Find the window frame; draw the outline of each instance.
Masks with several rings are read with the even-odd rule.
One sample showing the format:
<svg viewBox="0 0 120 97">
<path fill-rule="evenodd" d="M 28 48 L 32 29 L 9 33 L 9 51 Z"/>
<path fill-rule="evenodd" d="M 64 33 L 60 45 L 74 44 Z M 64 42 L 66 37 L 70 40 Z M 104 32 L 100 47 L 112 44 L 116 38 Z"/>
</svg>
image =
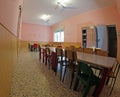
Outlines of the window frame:
<svg viewBox="0 0 120 97">
<path fill-rule="evenodd" d="M 55 31 L 53 37 L 54 42 L 64 42 L 64 29 L 59 29 Z"/>
</svg>

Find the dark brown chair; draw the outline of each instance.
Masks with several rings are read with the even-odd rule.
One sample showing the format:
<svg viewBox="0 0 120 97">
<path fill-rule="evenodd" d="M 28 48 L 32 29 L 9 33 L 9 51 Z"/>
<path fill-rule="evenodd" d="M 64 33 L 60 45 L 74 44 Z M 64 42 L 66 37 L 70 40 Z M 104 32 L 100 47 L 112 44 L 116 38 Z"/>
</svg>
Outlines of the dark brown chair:
<svg viewBox="0 0 120 97">
<path fill-rule="evenodd" d="M 43 55 L 43 48 L 40 47 L 42 46 L 38 45 L 39 57 L 39 59 L 40 61 Z"/>
<path fill-rule="evenodd" d="M 98 55 L 104 56 L 108 56 L 108 52 L 100 49 L 95 49 L 95 54 Z"/>
<path fill-rule="evenodd" d="M 84 48 L 83 52 L 90 54 L 94 54 L 94 52 L 93 48 Z"/>
<path fill-rule="evenodd" d="M 45 49 L 45 65 L 49 65 L 49 69 L 50 69 L 51 61 L 51 54 L 50 49 L 51 48 L 47 47 Z"/>
<path fill-rule="evenodd" d="M 76 51 L 74 51 L 70 49 L 66 49 L 65 52 L 66 64 L 68 65 L 65 66 L 65 70 L 63 76 L 62 82 L 64 82 L 64 79 L 66 74 L 66 70 L 70 69 L 69 70 L 71 71 L 71 76 L 70 87 L 71 89 L 74 77 L 74 73 L 76 72 L 76 68 L 77 64 L 76 66 L 77 62 L 77 56 Z"/>
<path fill-rule="evenodd" d="M 84 50 L 83 48 L 77 48 L 76 51 L 81 52 L 85 51 Z"/>
<path fill-rule="evenodd" d="M 95 49 L 95 54 L 101 56 L 108 56 L 108 52 L 100 49 Z M 102 69 L 104 68 L 98 67 L 93 67 L 95 68 L 94 72 L 97 74 L 98 74 L 99 77 L 101 77 L 102 73 Z M 99 72 L 97 72 L 97 71 L 98 71 Z"/>
<path fill-rule="evenodd" d="M 74 50 L 76 50 L 76 47 L 72 45 L 71 46 L 70 44 L 69 49 Z"/>
<path fill-rule="evenodd" d="M 57 54 L 57 65 L 60 65 L 60 81 L 62 77 L 62 70 L 63 70 L 63 68 L 66 64 L 65 64 L 65 56 L 64 56 L 63 49 L 61 47 L 58 47 L 56 48 L 56 54 Z M 57 66 L 57 69 L 59 69 L 58 67 L 59 67 L 59 66 Z M 56 71 L 56 75 L 58 70 Z"/>
</svg>

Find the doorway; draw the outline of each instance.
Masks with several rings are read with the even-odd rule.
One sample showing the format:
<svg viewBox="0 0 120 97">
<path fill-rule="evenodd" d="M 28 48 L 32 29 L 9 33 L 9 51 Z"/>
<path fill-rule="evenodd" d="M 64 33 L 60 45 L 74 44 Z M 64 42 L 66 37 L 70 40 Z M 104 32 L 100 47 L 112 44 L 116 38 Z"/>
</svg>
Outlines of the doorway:
<svg viewBox="0 0 120 97">
<path fill-rule="evenodd" d="M 117 39 L 116 30 L 116 26 L 114 25 L 109 25 L 107 26 L 108 36 L 108 56 L 113 57 L 115 57 L 116 59 L 117 55 Z"/>
</svg>

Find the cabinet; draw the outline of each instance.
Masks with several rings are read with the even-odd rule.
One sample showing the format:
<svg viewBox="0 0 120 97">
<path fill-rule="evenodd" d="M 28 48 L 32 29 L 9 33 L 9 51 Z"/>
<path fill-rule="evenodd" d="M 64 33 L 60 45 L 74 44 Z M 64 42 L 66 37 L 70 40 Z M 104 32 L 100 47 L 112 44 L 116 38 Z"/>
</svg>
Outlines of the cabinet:
<svg viewBox="0 0 120 97">
<path fill-rule="evenodd" d="M 102 49 L 103 50 L 108 51 L 108 56 L 113 57 L 117 57 L 117 39 L 116 30 L 116 26 L 114 25 L 97 25 L 95 26 L 83 27 L 82 30 L 82 47 L 85 48 L 89 48 L 93 47 Z"/>
<path fill-rule="evenodd" d="M 87 44 L 87 36 L 86 29 L 82 29 L 82 44 L 83 48 L 86 48 Z"/>
<path fill-rule="evenodd" d="M 83 48 L 96 47 L 96 30 L 94 26 L 89 26 L 91 27 L 86 27 L 82 28 L 82 46 Z"/>
</svg>

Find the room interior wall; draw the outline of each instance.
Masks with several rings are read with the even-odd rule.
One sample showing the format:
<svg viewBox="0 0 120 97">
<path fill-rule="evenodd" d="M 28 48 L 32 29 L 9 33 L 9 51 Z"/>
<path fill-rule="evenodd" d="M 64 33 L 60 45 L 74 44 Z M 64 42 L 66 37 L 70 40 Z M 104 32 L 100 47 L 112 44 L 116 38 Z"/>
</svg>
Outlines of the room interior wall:
<svg viewBox="0 0 120 97">
<path fill-rule="evenodd" d="M 23 1 L 24 0 L 1 0 L 0 3 L 0 21 L 6 28 L 7 26 L 7 30 L 8 28 L 13 34 L 17 36 L 17 27 L 18 21 L 19 9 L 19 5 L 22 5 Z"/>
<path fill-rule="evenodd" d="M 115 24 L 116 26 L 117 33 L 118 43 L 118 55 L 120 55 L 120 33 L 119 35 L 120 31 L 120 22 L 119 20 L 120 18 L 118 10 L 115 4 L 113 4 L 113 5 L 99 9 L 88 12 L 85 13 L 71 18 L 65 20 L 59 23 L 52 26 L 52 31 L 54 34 L 55 29 L 59 28 L 60 26 L 64 26 L 65 39 L 64 39 L 66 43 L 67 41 L 74 42 L 81 42 L 82 40 L 82 27 L 92 26 L 97 25 L 110 25 Z"/>
<path fill-rule="evenodd" d="M 116 3 L 119 13 L 120 16 L 120 0 L 116 0 Z"/>
<path fill-rule="evenodd" d="M 42 25 L 34 24 L 23 23 L 22 25 L 21 36 L 21 40 L 26 41 L 42 41 L 47 42 L 52 41 L 52 35 L 51 37 L 52 33 L 51 28 L 50 26 L 46 26 Z"/>
<path fill-rule="evenodd" d="M 18 47 L 17 44 L 17 28 L 19 12 L 19 5 L 22 5 L 23 0 L 1 0 L 0 3 L 0 97 L 9 97 L 11 84 L 13 73 L 15 63 L 16 63 L 18 51 L 17 48 Z"/>
<path fill-rule="evenodd" d="M 7 29 L 1 24 L 0 25 L 0 97 L 9 97 L 11 84 L 13 74 L 14 66 L 16 62 L 17 58 L 17 47 L 16 42 L 17 44 L 17 40 L 16 36 L 14 36 L 12 32 L 11 32 Z"/>
<path fill-rule="evenodd" d="M 114 5 L 100 9 L 89 12 L 87 12 L 83 14 L 73 17 L 59 23 L 52 26 L 52 32 L 56 31 L 54 30 L 56 29 L 60 27 L 60 26 L 64 26 L 65 35 L 65 39 L 66 43 L 68 41 L 73 41 L 78 42 L 76 41 L 81 41 L 81 28 L 83 27 L 97 25 L 106 24 L 104 25 L 116 24 L 117 28 L 117 32 L 118 30 L 119 32 L 120 28 L 119 29 L 120 22 L 118 21 L 120 17 L 119 18 L 118 12 L 116 6 L 117 5 Z"/>
</svg>

